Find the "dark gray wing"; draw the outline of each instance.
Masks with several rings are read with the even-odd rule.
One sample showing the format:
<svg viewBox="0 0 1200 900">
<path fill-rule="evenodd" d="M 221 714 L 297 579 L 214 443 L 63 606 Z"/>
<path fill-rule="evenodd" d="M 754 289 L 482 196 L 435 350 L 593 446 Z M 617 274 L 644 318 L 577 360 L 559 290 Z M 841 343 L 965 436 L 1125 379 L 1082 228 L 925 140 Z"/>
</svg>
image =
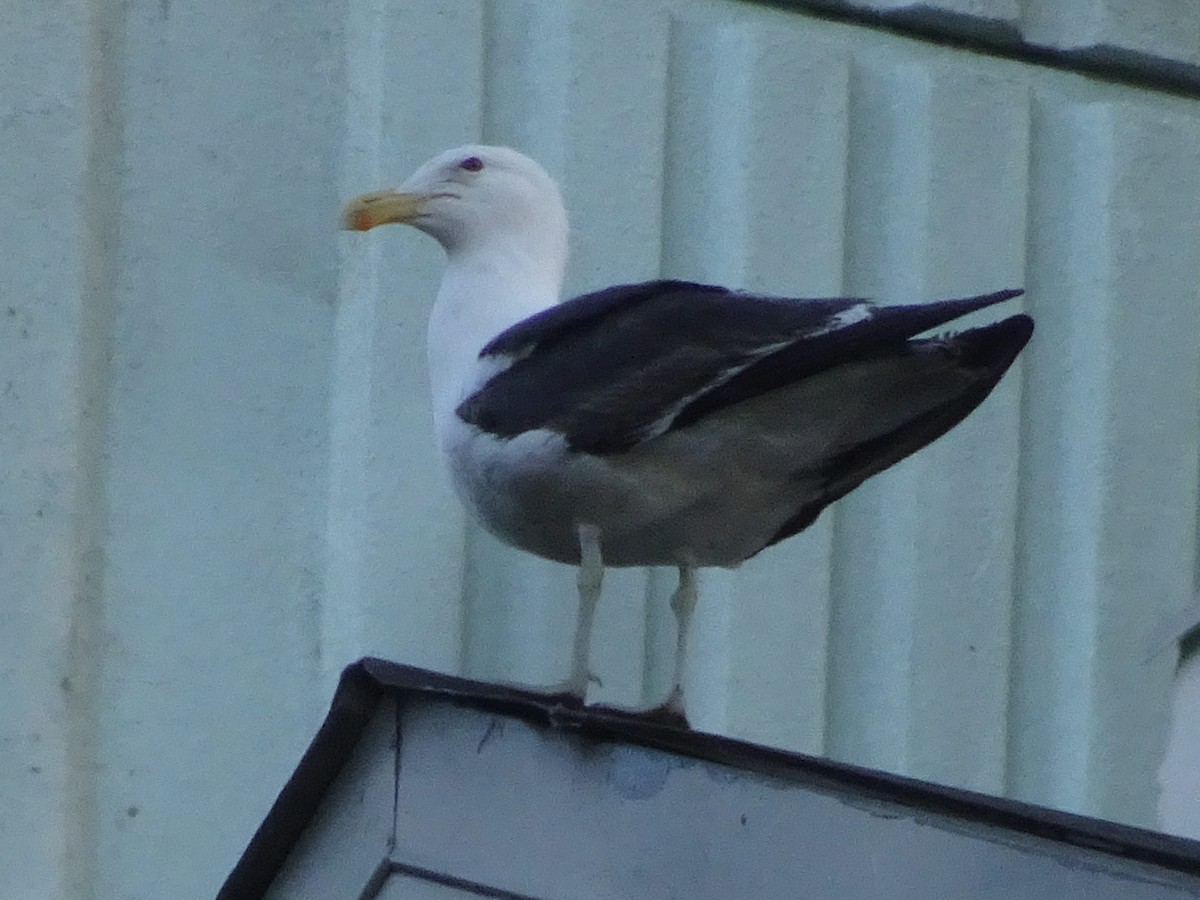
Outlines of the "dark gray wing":
<svg viewBox="0 0 1200 900">
<path fill-rule="evenodd" d="M 671 429 L 683 427 L 719 409 L 830 368 L 898 349 L 912 336 L 1021 293 L 1017 290 L 922 305 L 877 307 L 860 299 L 799 300 L 734 292 L 724 288 L 676 281 L 660 281 L 614 287 L 576 298 L 532 316 L 500 334 L 483 349 L 481 357 L 511 358 L 512 363 L 461 404 L 457 411 L 462 419 L 500 437 L 512 437 L 535 428 L 560 432 L 571 448 L 595 454 L 618 453 Z"/>
</svg>

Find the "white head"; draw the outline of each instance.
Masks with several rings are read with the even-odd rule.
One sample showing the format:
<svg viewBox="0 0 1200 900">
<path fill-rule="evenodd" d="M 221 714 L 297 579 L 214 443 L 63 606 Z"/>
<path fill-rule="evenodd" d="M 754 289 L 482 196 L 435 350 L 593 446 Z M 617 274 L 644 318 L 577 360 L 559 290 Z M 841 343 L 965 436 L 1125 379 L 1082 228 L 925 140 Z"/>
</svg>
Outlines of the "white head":
<svg viewBox="0 0 1200 900">
<path fill-rule="evenodd" d="M 350 201 L 343 214 L 345 228 L 362 231 L 387 223 L 408 223 L 438 240 L 453 262 L 480 252 L 507 251 L 534 256 L 557 267 L 559 278 L 567 257 L 567 214 L 557 185 L 537 162 L 507 147 L 468 145 L 444 152 L 423 165 L 397 189 L 365 194 Z"/>
<path fill-rule="evenodd" d="M 536 162 L 509 148 L 470 144 L 441 154 L 420 167 L 401 187 L 362 195 L 348 202 L 343 214 L 343 227 L 361 232 L 386 223 L 407 223 L 436 238 L 445 250 L 449 261 L 430 315 L 428 337 L 430 379 L 434 397 L 435 422 L 444 444 L 453 429 L 455 407 L 480 383 L 479 354 L 482 347 L 505 327 L 558 302 L 567 255 L 567 216 L 558 186 Z"/>
</svg>

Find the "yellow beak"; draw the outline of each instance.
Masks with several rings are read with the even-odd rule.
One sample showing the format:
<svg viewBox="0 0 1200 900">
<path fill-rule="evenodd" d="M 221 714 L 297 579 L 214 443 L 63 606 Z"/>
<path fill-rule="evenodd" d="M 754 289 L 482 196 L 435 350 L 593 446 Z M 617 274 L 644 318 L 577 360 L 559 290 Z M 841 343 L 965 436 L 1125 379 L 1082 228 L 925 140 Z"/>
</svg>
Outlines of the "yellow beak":
<svg viewBox="0 0 1200 900">
<path fill-rule="evenodd" d="M 380 225 L 392 223 L 410 223 L 421 214 L 428 195 L 403 193 L 390 189 L 360 195 L 350 200 L 343 209 L 342 218 L 342 227 L 347 230 L 366 231 Z"/>
</svg>

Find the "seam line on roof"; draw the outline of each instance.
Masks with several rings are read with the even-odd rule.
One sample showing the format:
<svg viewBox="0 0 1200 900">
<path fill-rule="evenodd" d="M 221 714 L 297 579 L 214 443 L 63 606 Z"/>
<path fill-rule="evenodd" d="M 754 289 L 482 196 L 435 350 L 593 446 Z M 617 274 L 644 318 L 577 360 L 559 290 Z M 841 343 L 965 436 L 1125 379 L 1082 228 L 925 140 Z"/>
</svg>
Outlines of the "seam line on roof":
<svg viewBox="0 0 1200 900">
<path fill-rule="evenodd" d="M 494 898 L 498 900 L 539 900 L 539 898 L 524 894 L 515 893 L 502 888 L 421 866 L 393 859 L 389 865 L 389 874 L 402 874 L 417 879 L 485 897 Z"/>
<path fill-rule="evenodd" d="M 387 849 L 389 856 L 395 851 L 398 841 L 398 824 L 400 812 L 400 783 L 402 772 L 403 730 L 403 706 L 399 698 L 393 698 L 392 704 L 393 716 L 393 773 L 392 818 Z"/>
<path fill-rule="evenodd" d="M 927 9 L 884 11 L 847 7 L 834 0 L 748 0 L 755 4 L 830 22 L 860 27 L 961 50 L 1049 69 L 1082 75 L 1103 82 L 1137 88 L 1190 99 L 1200 99 L 1200 65 L 1151 56 L 1145 53 L 1109 45 L 1067 50 L 1030 42 L 1023 37 L 1016 26 L 995 20 L 980 19 L 961 14 Z"/>
<path fill-rule="evenodd" d="M 380 862 L 367 881 L 356 900 L 376 900 L 384 887 L 391 873 L 392 869 L 389 850 L 389 855 L 382 858 Z"/>
</svg>

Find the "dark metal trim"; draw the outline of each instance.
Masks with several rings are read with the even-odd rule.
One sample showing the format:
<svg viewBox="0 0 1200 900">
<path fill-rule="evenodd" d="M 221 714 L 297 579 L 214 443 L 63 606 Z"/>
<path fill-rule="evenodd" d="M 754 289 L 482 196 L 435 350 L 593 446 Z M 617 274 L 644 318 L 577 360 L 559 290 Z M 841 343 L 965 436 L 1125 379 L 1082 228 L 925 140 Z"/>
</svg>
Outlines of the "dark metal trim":
<svg viewBox="0 0 1200 900">
<path fill-rule="evenodd" d="M 1110 45 L 1064 49 L 1030 42 L 1012 23 L 927 7 L 888 9 L 873 9 L 840 0 L 749 0 L 754 3 L 825 21 L 893 34 L 897 36 L 1060 71 L 1071 72 L 1101 81 L 1195 99 L 1200 98 L 1200 65 Z"/>
<path fill-rule="evenodd" d="M 481 897 L 494 898 L 498 900 L 539 900 L 539 898 L 524 894 L 519 894 L 445 873 L 393 860 L 389 867 L 389 874 L 402 873 L 430 882 L 471 892 Z"/>
</svg>

